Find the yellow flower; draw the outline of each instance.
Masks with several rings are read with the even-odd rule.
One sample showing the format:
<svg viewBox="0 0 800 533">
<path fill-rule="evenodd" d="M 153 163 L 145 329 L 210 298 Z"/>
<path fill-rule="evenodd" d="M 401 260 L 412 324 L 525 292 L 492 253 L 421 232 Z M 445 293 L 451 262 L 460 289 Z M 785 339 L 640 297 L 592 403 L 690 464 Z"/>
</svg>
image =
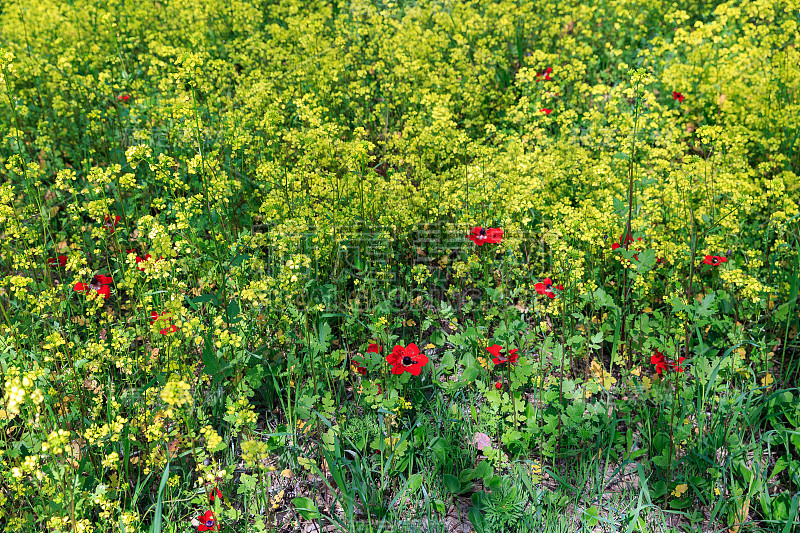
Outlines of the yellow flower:
<svg viewBox="0 0 800 533">
<path fill-rule="evenodd" d="M 681 497 L 688 489 L 688 485 L 686 484 L 678 484 L 672 492 L 671 495 L 677 498 Z"/>
</svg>

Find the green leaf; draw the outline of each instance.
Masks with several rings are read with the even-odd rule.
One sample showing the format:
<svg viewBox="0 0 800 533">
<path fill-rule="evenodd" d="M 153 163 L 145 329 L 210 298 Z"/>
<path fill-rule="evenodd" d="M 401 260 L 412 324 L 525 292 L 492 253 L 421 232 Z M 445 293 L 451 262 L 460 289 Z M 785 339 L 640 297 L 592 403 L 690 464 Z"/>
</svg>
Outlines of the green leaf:
<svg viewBox="0 0 800 533">
<path fill-rule="evenodd" d="M 416 473 L 411 476 L 408 480 L 407 484 L 407 488 L 412 492 L 416 492 L 421 487 L 423 479 L 422 473 Z"/>
<path fill-rule="evenodd" d="M 487 460 L 482 460 L 478 465 L 475 471 L 475 477 L 483 479 L 485 483 L 485 481 L 493 476 L 493 468 Z"/>
<path fill-rule="evenodd" d="M 468 515 L 468 519 L 475 529 L 476 533 L 484 533 L 485 529 L 485 520 L 483 514 L 477 509 L 473 507 L 469 509 Z"/>
<path fill-rule="evenodd" d="M 454 494 L 458 494 L 461 489 L 461 483 L 456 476 L 449 474 L 445 474 L 443 477 L 444 484 L 448 491 Z"/>
<path fill-rule="evenodd" d="M 227 310 L 227 315 L 230 320 L 231 318 L 232 323 L 237 322 L 242 319 L 240 318 L 234 321 L 233 319 L 237 317 L 240 313 L 240 306 L 237 300 L 231 300 L 228 305 Z"/>
<path fill-rule="evenodd" d="M 162 516 L 163 500 L 163 494 L 169 477 L 170 463 L 168 461 L 163 472 L 158 491 L 157 501 L 153 521 L 151 527 L 151 533 L 161 533 L 163 520 Z"/>
<path fill-rule="evenodd" d="M 243 254 L 239 254 L 232 259 L 229 264 L 231 267 L 235 267 L 241 265 L 243 262 L 251 257 L 250 254 L 241 253 Z"/>
<path fill-rule="evenodd" d="M 319 518 L 320 514 L 318 509 L 311 499 L 307 497 L 294 497 L 291 501 L 296 511 L 304 518 L 308 520 L 313 520 Z"/>
<path fill-rule="evenodd" d="M 202 360 L 204 364 L 203 373 L 210 376 L 213 376 L 220 372 L 221 368 L 215 352 L 209 347 L 213 345 L 206 344 L 206 346 L 202 354 Z"/>
<path fill-rule="evenodd" d="M 474 367 L 467 367 L 462 373 L 460 377 L 461 380 L 470 383 L 476 379 L 480 372 L 478 368 Z"/>
<path fill-rule="evenodd" d="M 588 527 L 592 527 L 596 526 L 599 522 L 599 512 L 595 506 L 591 506 L 583 511 L 582 518 L 581 518 L 584 525 Z"/>
<path fill-rule="evenodd" d="M 711 306 L 714 301 L 716 294 L 712 291 L 707 294 L 703 299 L 700 305 L 697 310 L 697 314 L 702 317 L 707 317 L 713 314 L 714 310 Z"/>
<path fill-rule="evenodd" d="M 638 253 L 638 261 L 636 264 L 637 271 L 641 273 L 647 272 L 651 270 L 654 266 L 656 260 L 655 251 L 651 249 L 648 249 Z"/>
<path fill-rule="evenodd" d="M 194 310 L 198 310 L 201 304 L 208 302 L 212 303 L 212 305 L 217 306 L 219 302 L 214 294 L 204 294 L 187 300 L 190 305 Z"/>
<path fill-rule="evenodd" d="M 669 463 L 668 456 L 667 458 L 666 454 L 663 454 L 652 457 L 652 459 L 653 463 L 657 466 L 661 468 L 667 468 Z"/>
</svg>

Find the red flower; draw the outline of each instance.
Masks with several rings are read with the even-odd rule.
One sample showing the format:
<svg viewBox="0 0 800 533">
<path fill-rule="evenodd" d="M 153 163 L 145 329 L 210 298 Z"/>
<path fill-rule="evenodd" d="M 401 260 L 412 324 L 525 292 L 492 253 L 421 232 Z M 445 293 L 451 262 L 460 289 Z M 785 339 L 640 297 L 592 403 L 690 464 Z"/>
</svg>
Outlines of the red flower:
<svg viewBox="0 0 800 533">
<path fill-rule="evenodd" d="M 503 235 L 503 230 L 500 228 L 493 228 L 473 227 L 471 234 L 467 235 L 468 238 L 478 245 L 482 245 L 485 243 L 498 244 L 502 241 Z"/>
<path fill-rule="evenodd" d="M 679 358 L 677 363 L 673 362 L 669 363 L 673 366 L 673 370 L 674 370 L 678 372 L 684 372 L 684 370 L 682 366 L 680 366 L 681 364 L 685 359 L 684 357 L 679 357 Z"/>
<path fill-rule="evenodd" d="M 203 514 L 196 518 L 200 523 L 198 527 L 198 532 L 209 531 L 220 531 L 221 527 L 214 515 L 213 511 L 209 510 Z"/>
<path fill-rule="evenodd" d="M 619 237 L 619 241 L 617 244 L 616 242 L 612 244 L 612 250 L 616 250 L 622 246 L 624 246 L 627 248 L 628 245 L 634 242 L 633 238 L 630 234 L 624 235 L 624 234 Z M 641 242 L 642 238 L 640 237 L 636 239 Z"/>
<path fill-rule="evenodd" d="M 547 296 L 547 297 L 552 299 L 555 298 L 555 294 L 551 290 L 553 285 L 551 278 L 545 278 L 542 282 L 535 284 L 535 289 L 538 294 Z M 560 291 L 564 289 L 560 284 L 555 287 Z"/>
<path fill-rule="evenodd" d="M 497 390 L 501 390 L 502 388 L 502 383 L 499 381 L 495 383 L 495 387 Z"/>
<path fill-rule="evenodd" d="M 221 502 L 223 498 L 223 497 L 221 492 L 217 487 L 213 487 L 215 488 L 210 492 L 209 497 L 210 503 L 214 505 L 214 501 L 218 498 Z"/>
<path fill-rule="evenodd" d="M 138 266 L 140 264 L 139 263 L 147 261 L 151 258 L 151 254 L 145 254 L 147 255 L 143 258 L 138 256 L 135 258 L 136 264 L 137 262 L 137 270 L 143 271 L 146 269 L 143 267 Z"/>
<path fill-rule="evenodd" d="M 366 376 L 367 372 L 367 369 L 364 367 L 356 364 L 355 369 L 357 372 L 363 376 Z"/>
<path fill-rule="evenodd" d="M 552 113 L 552 109 L 544 108 L 539 110 L 541 111 L 539 112 L 546 114 L 544 115 L 548 115 Z"/>
<path fill-rule="evenodd" d="M 680 104 L 681 103 L 684 101 L 685 97 L 685 96 L 680 93 L 681 92 L 673 91 L 672 95 L 674 100 L 678 100 Z"/>
<path fill-rule="evenodd" d="M 382 351 L 382 347 L 380 345 L 374 344 L 369 344 L 367 351 L 367 353 L 374 353 L 378 354 Z"/>
<path fill-rule="evenodd" d="M 407 371 L 414 376 L 418 376 L 423 368 L 429 361 L 428 357 L 419 351 L 417 345 L 412 343 L 405 347 L 398 345 L 395 346 L 392 353 L 386 356 L 386 360 L 392 367 L 392 374 L 399 375 Z"/>
<path fill-rule="evenodd" d="M 716 267 L 723 263 L 727 262 L 727 258 L 720 256 L 716 256 L 706 255 L 703 261 L 703 263 Z"/>
<path fill-rule="evenodd" d="M 74 284 L 74 290 L 77 292 L 85 292 L 88 296 L 93 290 L 102 296 L 106 300 L 110 295 L 110 289 L 109 285 L 114 282 L 110 276 L 100 275 L 95 275 L 92 279 L 89 284 L 86 284 L 81 282 Z"/>
<path fill-rule="evenodd" d="M 153 324 L 158 321 L 162 323 L 167 322 L 171 322 L 170 318 L 171 314 L 162 314 L 160 315 L 153 310 L 151 313 L 150 323 Z M 172 324 L 167 327 L 160 330 L 161 335 L 165 335 L 177 332 L 178 328 L 176 325 Z"/>
<path fill-rule="evenodd" d="M 546 82 L 551 80 L 552 67 L 547 67 L 545 70 L 536 74 L 536 80 L 539 81 L 543 78 Z"/>
<path fill-rule="evenodd" d="M 494 365 L 499 365 L 507 362 L 511 363 L 515 363 L 519 357 L 518 353 L 518 349 L 514 349 L 507 352 L 507 354 L 502 354 L 503 348 L 496 344 L 486 348 L 489 353 L 494 356 L 493 361 Z"/>
<path fill-rule="evenodd" d="M 130 98 L 130 95 L 125 94 L 123 95 L 119 95 L 117 98 L 118 101 L 123 103 L 127 103 Z"/>
<path fill-rule="evenodd" d="M 667 368 L 667 362 L 665 357 L 663 353 L 656 349 L 654 354 L 650 358 L 651 364 L 655 365 L 655 369 L 658 374 L 661 375 L 663 370 Z"/>
<path fill-rule="evenodd" d="M 67 262 L 67 257 L 64 255 L 58 255 L 57 258 L 49 258 L 48 261 L 48 265 L 52 267 L 58 266 L 63 267 L 65 267 Z"/>
<path fill-rule="evenodd" d="M 121 216 L 117 215 L 112 219 L 110 215 L 105 215 L 104 221 L 104 225 L 108 231 L 112 234 L 114 233 L 117 225 L 121 219 Z"/>
</svg>

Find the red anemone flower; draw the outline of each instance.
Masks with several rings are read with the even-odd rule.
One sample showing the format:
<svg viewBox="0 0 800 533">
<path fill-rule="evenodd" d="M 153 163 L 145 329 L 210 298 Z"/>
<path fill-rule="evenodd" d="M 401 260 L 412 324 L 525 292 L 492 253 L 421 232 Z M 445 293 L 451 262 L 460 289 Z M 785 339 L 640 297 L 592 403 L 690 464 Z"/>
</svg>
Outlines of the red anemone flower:
<svg viewBox="0 0 800 533">
<path fill-rule="evenodd" d="M 672 96 L 674 100 L 678 100 L 680 104 L 681 103 L 684 101 L 685 97 L 685 96 L 680 93 L 681 92 L 673 91 Z"/>
<path fill-rule="evenodd" d="M 661 375 L 663 370 L 667 368 L 667 363 L 666 359 L 664 355 L 660 350 L 656 349 L 650 360 L 651 364 L 655 365 L 655 369 L 658 374 Z"/>
<path fill-rule="evenodd" d="M 137 256 L 135 260 L 137 264 L 137 270 L 144 271 L 144 267 L 139 267 L 139 263 L 147 261 L 151 258 L 151 254 L 147 254 L 144 258 Z"/>
<path fill-rule="evenodd" d="M 498 244 L 502 241 L 503 235 L 503 230 L 500 228 L 484 228 L 479 226 L 473 228 L 471 232 L 472 233 L 466 236 L 477 245 L 482 245 L 486 243 L 494 244 Z"/>
<path fill-rule="evenodd" d="M 518 349 L 514 349 L 510 350 L 505 354 L 501 352 L 505 349 L 500 346 L 495 344 L 485 349 L 490 352 L 490 354 L 494 356 L 492 361 L 495 365 L 499 365 L 507 362 L 512 363 L 516 363 L 519 357 L 518 353 Z"/>
<path fill-rule="evenodd" d="M 681 364 L 685 359 L 684 357 L 680 357 L 679 356 L 677 364 L 676 362 L 672 362 L 670 363 L 672 366 L 674 371 L 680 372 L 684 372 L 684 370 Z"/>
<path fill-rule="evenodd" d="M 727 258 L 720 256 L 716 256 L 706 255 L 702 262 L 709 265 L 714 267 L 718 266 L 722 263 L 727 262 Z"/>
<path fill-rule="evenodd" d="M 542 282 L 535 284 L 535 288 L 538 294 L 544 295 L 551 299 L 556 297 L 552 290 L 553 284 L 551 278 L 545 278 Z M 563 291 L 564 289 L 563 285 L 559 284 L 555 286 L 559 291 Z"/>
<path fill-rule="evenodd" d="M 622 246 L 624 246 L 627 248 L 628 245 L 633 243 L 634 241 L 633 237 L 628 232 L 627 236 L 624 234 L 620 236 L 619 241 L 612 244 L 612 250 L 616 250 Z M 635 240 L 640 241 L 643 239 L 640 237 Z"/>
<path fill-rule="evenodd" d="M 221 527 L 214 515 L 213 511 L 209 510 L 203 514 L 196 518 L 200 523 L 198 527 L 198 532 L 211 531 L 220 531 Z"/>
<path fill-rule="evenodd" d="M 495 387 L 497 390 L 501 390 L 502 388 L 502 383 L 499 381 L 495 383 Z"/>
<path fill-rule="evenodd" d="M 153 324 L 159 321 L 162 326 L 164 322 L 171 323 L 171 314 L 163 314 L 159 315 L 156 311 L 151 311 L 150 323 Z M 171 324 L 165 328 L 160 330 L 160 334 L 165 335 L 177 332 L 178 328 L 175 324 Z"/>
<path fill-rule="evenodd" d="M 382 351 L 382 347 L 380 345 L 374 344 L 369 344 L 367 351 L 367 353 L 374 353 L 378 354 Z"/>
<path fill-rule="evenodd" d="M 543 78 L 546 82 L 551 80 L 552 67 L 547 67 L 545 70 L 536 74 L 536 80 L 539 81 Z"/>
<path fill-rule="evenodd" d="M 546 114 L 544 115 L 548 115 L 552 113 L 552 109 L 546 108 L 542 108 L 544 109 L 540 109 L 540 112 Z"/>
<path fill-rule="evenodd" d="M 412 374 L 412 376 L 418 376 L 423 368 L 429 361 L 428 357 L 420 352 L 416 344 L 412 343 L 405 347 L 396 344 L 391 354 L 387 355 L 386 360 L 392 367 L 392 374 L 399 375 L 406 371 Z"/>
<path fill-rule="evenodd" d="M 122 95 L 119 95 L 117 98 L 118 101 L 123 103 L 127 103 L 130 98 L 130 95 L 126 94 Z"/>
<path fill-rule="evenodd" d="M 117 215 L 112 219 L 110 215 L 105 215 L 104 221 L 104 225 L 108 231 L 112 234 L 114 233 L 117 225 L 121 219 L 121 216 Z"/>
<path fill-rule="evenodd" d="M 49 258 L 48 261 L 48 265 L 52 267 L 56 267 L 57 266 L 61 267 L 65 267 L 67 262 L 67 257 L 64 255 L 58 255 L 57 258 Z"/>
<path fill-rule="evenodd" d="M 213 502 L 218 498 L 221 502 L 223 498 L 221 491 L 216 487 L 214 487 L 212 491 L 209 494 L 209 500 L 212 505 L 215 503 Z"/>
<path fill-rule="evenodd" d="M 89 284 L 86 284 L 81 282 L 74 284 L 74 290 L 77 292 L 85 292 L 88 296 L 92 291 L 96 292 L 105 299 L 109 298 L 110 294 L 110 289 L 109 285 L 114 282 L 110 276 L 101 275 L 97 275 L 92 278 Z"/>
</svg>

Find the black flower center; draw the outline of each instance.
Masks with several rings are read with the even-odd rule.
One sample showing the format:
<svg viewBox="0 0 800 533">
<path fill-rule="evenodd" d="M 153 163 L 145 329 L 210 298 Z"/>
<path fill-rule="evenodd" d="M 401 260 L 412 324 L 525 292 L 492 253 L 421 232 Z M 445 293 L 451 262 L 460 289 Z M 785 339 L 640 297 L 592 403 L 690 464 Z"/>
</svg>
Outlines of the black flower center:
<svg viewBox="0 0 800 533">
<path fill-rule="evenodd" d="M 90 287 L 94 290 L 99 291 L 102 286 L 102 285 L 97 276 L 94 276 L 91 281 L 90 283 Z"/>
<path fill-rule="evenodd" d="M 415 362 L 411 357 L 407 356 L 404 356 L 402 360 L 402 364 L 405 366 L 409 366 L 415 363 Z"/>
<path fill-rule="evenodd" d="M 214 525 L 214 520 L 212 519 L 208 520 L 207 520 L 205 524 L 207 528 L 208 527 L 213 527 Z"/>
<path fill-rule="evenodd" d="M 717 264 L 719 261 L 720 260 L 716 257 L 712 257 L 711 261 L 712 261 L 713 264 Z"/>
<path fill-rule="evenodd" d="M 486 230 L 485 228 L 481 228 L 480 233 L 483 236 L 487 235 L 486 234 Z"/>
</svg>

